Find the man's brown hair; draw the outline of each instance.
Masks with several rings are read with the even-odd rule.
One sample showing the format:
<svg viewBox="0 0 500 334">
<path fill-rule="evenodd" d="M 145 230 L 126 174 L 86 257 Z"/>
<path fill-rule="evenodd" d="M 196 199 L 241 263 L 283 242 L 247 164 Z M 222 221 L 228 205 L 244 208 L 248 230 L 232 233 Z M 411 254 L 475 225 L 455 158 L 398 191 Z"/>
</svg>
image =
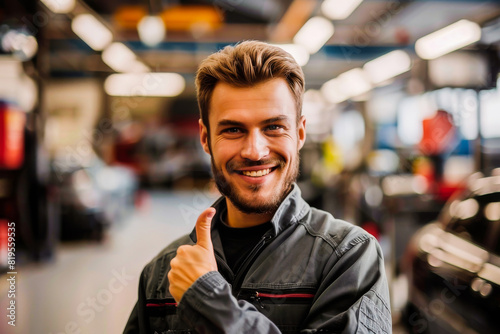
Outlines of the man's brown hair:
<svg viewBox="0 0 500 334">
<path fill-rule="evenodd" d="M 300 118 L 302 106 L 304 87 L 304 78 L 303 71 L 290 54 L 278 47 L 260 41 L 245 41 L 233 46 L 227 46 L 220 51 L 211 55 L 200 64 L 196 77 L 196 83 L 198 103 L 203 124 L 209 129 L 209 108 L 213 90 L 218 82 L 223 82 L 236 87 L 250 87 L 271 79 L 280 78 L 285 79 L 295 100 L 297 116 L 297 123 Z"/>
</svg>

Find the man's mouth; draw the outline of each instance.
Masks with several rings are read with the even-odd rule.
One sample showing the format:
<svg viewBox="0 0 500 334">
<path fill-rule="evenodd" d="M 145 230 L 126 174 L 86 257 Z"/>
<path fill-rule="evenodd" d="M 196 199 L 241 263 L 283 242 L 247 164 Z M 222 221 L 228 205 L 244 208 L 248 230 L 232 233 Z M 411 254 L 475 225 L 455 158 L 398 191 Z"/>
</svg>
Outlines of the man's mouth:
<svg viewBox="0 0 500 334">
<path fill-rule="evenodd" d="M 271 168 L 267 168 L 267 169 L 252 171 L 241 171 L 241 174 L 251 177 L 261 177 L 269 174 L 272 170 Z"/>
</svg>

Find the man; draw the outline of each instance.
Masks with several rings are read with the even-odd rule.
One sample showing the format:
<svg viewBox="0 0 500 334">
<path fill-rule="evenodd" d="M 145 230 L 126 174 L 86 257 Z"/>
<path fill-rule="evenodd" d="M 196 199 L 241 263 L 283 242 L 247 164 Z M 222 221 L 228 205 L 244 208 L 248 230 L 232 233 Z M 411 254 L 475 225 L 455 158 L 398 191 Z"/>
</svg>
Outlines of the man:
<svg viewBox="0 0 500 334">
<path fill-rule="evenodd" d="M 223 196 L 200 215 L 193 233 L 172 243 L 145 267 L 140 277 L 139 296 L 124 333 L 391 333 L 391 320 L 388 290 L 381 251 L 376 240 L 361 229 L 343 221 L 335 219 L 328 213 L 312 208 L 302 199 L 295 181 L 298 173 L 299 151 L 305 140 L 305 118 L 301 114 L 304 80 L 302 71 L 290 55 L 279 48 L 255 41 L 247 41 L 213 54 L 201 63 L 196 79 L 198 99 L 201 114 L 200 131 L 202 147 L 211 156 L 212 168 L 216 184 Z"/>
</svg>

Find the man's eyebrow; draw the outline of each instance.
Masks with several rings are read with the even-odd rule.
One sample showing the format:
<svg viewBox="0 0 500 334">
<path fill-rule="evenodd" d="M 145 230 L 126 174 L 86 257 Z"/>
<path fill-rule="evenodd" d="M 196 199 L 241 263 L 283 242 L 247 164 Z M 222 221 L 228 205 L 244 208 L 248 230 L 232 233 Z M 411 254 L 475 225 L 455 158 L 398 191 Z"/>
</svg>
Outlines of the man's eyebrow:
<svg viewBox="0 0 500 334">
<path fill-rule="evenodd" d="M 223 119 L 218 122 L 217 125 L 219 127 L 231 126 L 242 127 L 244 126 L 244 123 L 239 121 L 227 119 Z M 279 116 L 270 118 L 265 120 L 260 123 L 263 125 L 270 124 L 281 121 L 286 121 L 290 118 L 289 117 L 285 115 L 281 115 Z"/>
<path fill-rule="evenodd" d="M 289 117 L 285 115 L 282 115 L 268 119 L 265 120 L 260 123 L 264 124 L 270 124 L 281 121 L 286 121 L 290 118 Z"/>
<path fill-rule="evenodd" d="M 243 123 L 238 121 L 226 119 L 222 119 L 224 120 L 219 121 L 217 125 L 218 127 L 223 126 L 235 126 L 242 127 L 243 125 Z"/>
</svg>

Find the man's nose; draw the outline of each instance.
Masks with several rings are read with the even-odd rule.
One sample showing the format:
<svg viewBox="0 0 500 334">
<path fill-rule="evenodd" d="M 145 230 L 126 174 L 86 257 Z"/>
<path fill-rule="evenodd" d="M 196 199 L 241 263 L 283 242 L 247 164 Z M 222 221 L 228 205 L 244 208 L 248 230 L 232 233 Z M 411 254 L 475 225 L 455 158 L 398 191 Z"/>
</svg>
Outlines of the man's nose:
<svg viewBox="0 0 500 334">
<path fill-rule="evenodd" d="M 247 137 L 244 142 L 244 146 L 241 151 L 241 157 L 247 159 L 254 161 L 258 161 L 260 160 L 269 154 L 269 150 L 267 140 L 261 132 L 257 130 L 256 131 L 252 131 L 248 133 Z"/>
</svg>

